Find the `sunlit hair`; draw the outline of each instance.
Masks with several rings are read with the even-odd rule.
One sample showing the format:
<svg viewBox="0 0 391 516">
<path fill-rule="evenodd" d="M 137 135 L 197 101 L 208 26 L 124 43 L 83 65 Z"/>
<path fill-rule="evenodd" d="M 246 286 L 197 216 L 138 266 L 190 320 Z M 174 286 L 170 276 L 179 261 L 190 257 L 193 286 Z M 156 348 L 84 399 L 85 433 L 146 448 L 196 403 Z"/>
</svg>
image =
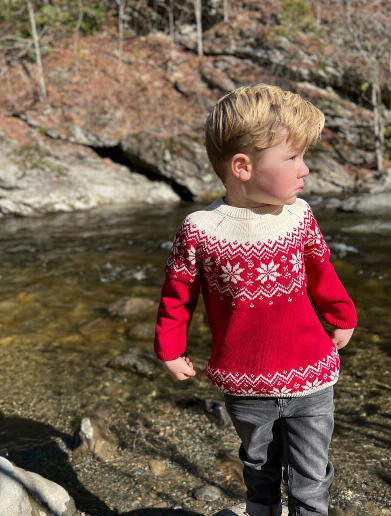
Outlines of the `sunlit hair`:
<svg viewBox="0 0 391 516">
<path fill-rule="evenodd" d="M 226 165 L 229 160 L 236 154 L 242 152 L 249 155 L 250 159 L 262 160 L 262 154 L 264 150 L 281 142 L 285 138 L 280 136 L 280 129 L 284 128 L 288 131 L 287 142 L 293 151 L 298 152 L 307 151 L 309 147 L 316 144 L 319 140 L 324 124 L 324 114 L 310 102 L 305 100 L 298 94 L 283 90 L 279 87 L 261 83 L 256 85 L 241 87 L 228 93 L 219 100 L 208 115 L 205 125 L 205 146 L 210 161 L 216 173 L 224 182 Z"/>
</svg>

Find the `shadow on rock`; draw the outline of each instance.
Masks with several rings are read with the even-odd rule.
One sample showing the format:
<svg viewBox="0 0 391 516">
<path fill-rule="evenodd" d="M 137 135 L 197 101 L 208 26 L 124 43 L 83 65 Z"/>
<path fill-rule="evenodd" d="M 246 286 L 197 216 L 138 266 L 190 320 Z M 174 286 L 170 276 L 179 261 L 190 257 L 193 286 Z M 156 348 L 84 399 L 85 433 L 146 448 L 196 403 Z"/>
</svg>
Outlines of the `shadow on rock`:
<svg viewBox="0 0 391 516">
<path fill-rule="evenodd" d="M 0 455 L 5 457 L 18 467 L 37 474 L 62 486 L 73 498 L 78 509 L 92 516 L 111 516 L 118 515 L 117 511 L 112 511 L 106 504 L 95 495 L 88 491 L 80 482 L 69 460 L 68 454 L 62 450 L 56 439 L 61 439 L 68 449 L 72 449 L 73 437 L 58 430 L 50 425 L 16 416 L 9 417 L 0 412 Z"/>
</svg>

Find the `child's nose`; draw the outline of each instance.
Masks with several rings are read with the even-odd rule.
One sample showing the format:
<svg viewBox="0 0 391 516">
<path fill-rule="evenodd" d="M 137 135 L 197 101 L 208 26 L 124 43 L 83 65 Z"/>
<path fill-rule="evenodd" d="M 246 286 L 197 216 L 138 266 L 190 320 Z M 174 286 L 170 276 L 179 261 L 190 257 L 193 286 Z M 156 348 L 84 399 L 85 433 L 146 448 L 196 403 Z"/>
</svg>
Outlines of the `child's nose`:
<svg viewBox="0 0 391 516">
<path fill-rule="evenodd" d="M 307 165 L 306 165 L 303 160 L 302 165 L 299 170 L 299 178 L 307 176 L 309 173 L 309 169 Z"/>
</svg>

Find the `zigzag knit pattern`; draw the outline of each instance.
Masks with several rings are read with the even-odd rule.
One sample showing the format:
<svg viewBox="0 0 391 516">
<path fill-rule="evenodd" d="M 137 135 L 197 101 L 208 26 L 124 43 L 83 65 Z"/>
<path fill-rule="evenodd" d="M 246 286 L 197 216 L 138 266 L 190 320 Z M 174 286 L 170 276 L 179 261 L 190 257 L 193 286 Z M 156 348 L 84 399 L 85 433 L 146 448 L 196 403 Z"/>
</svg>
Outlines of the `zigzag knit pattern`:
<svg viewBox="0 0 391 516">
<path fill-rule="evenodd" d="M 221 197 L 206 208 L 186 217 L 176 235 L 166 264 L 166 274 L 156 326 L 155 350 L 160 360 L 173 360 L 185 352 L 188 328 L 201 290 L 203 295 L 213 341 L 212 353 L 205 371 L 208 378 L 219 390 L 238 395 L 275 396 L 302 396 L 333 384 L 338 380 L 340 363 L 338 351 L 321 324 L 310 301 L 328 323 L 341 328 L 354 328 L 357 322 L 355 308 L 329 261 L 330 252 L 308 203 L 298 198 L 293 205 L 272 206 L 268 205 L 256 209 L 238 208 L 227 205 Z"/>
</svg>

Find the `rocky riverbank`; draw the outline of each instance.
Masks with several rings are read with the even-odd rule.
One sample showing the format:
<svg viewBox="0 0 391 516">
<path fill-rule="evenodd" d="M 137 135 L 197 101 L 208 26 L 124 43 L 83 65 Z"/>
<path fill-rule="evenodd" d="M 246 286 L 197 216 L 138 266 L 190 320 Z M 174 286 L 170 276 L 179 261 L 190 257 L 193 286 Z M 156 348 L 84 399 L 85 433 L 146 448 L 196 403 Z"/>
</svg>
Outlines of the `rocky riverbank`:
<svg viewBox="0 0 391 516">
<path fill-rule="evenodd" d="M 193 354 L 197 375 L 189 381 L 176 383 L 166 375 L 150 349 L 152 316 L 143 311 L 142 306 L 152 307 L 155 299 L 143 297 L 119 301 L 106 308 L 114 319 L 96 321 L 86 327 L 84 332 L 103 333 L 105 326 L 118 325 L 118 330 L 130 334 L 137 347 L 127 353 L 108 348 L 103 341 L 92 339 L 87 347 L 75 336 L 67 343 L 38 344 L 33 347 L 17 343 L 1 346 L 1 435 L 0 454 L 24 468 L 60 484 L 73 498 L 79 511 L 86 515 L 99 516 L 181 512 L 208 515 L 243 501 L 245 494 L 237 454 L 239 441 L 226 415 L 221 394 L 210 385 L 202 372 L 208 356 L 202 352 Z M 387 516 L 391 514 L 391 493 L 389 485 L 390 407 L 388 402 L 390 394 L 391 355 L 377 347 L 378 337 L 360 330 L 349 345 L 341 351 L 342 375 L 335 387 L 335 430 L 330 455 L 335 468 L 335 477 L 331 490 L 331 516 Z M 195 317 L 193 335 L 204 333 L 206 324 L 199 310 Z"/>
<path fill-rule="evenodd" d="M 321 1 L 323 25 L 319 28 L 308 24 L 286 31 L 279 1 L 261 7 L 249 2 L 231 1 L 232 14 L 228 22 L 221 20 L 220 8 L 210 6 L 205 14 L 208 28 L 203 34 L 204 56 L 196 56 L 196 33 L 190 19 L 179 27 L 175 42 L 162 30 L 140 34 L 129 28 L 123 43 L 123 61 L 119 69 L 117 51 L 117 27 L 115 19 L 108 15 L 99 32 L 80 38 L 78 53 L 74 50 L 73 35 L 63 37 L 43 59 L 44 76 L 48 86 L 46 99 L 37 98 L 36 67 L 33 61 L 26 59 L 21 67 L 10 59 L 4 72 L 6 79 L 0 83 L 0 216 L 6 214 L 27 216 L 83 209 L 114 203 L 171 203 L 180 200 L 204 200 L 222 194 L 222 185 L 209 164 L 203 144 L 203 127 L 208 111 L 224 93 L 242 85 L 268 82 L 300 93 L 326 114 L 326 126 L 319 146 L 308 153 L 307 162 L 311 171 L 304 194 L 354 196 L 354 200 L 340 208 L 371 214 L 381 205 L 379 214 L 390 213 L 390 161 L 385 160 L 383 172 L 377 171 L 374 147 L 373 110 L 361 80 L 367 72 L 366 64 L 357 59 L 352 69 L 348 43 L 344 56 L 338 51 L 347 33 L 336 21 L 336 6 Z M 391 134 L 391 110 L 383 108 L 385 146 Z M 385 106 L 389 105 L 390 91 L 385 80 L 380 84 Z M 382 77 L 389 73 L 385 63 L 380 63 Z M 366 194 L 377 195 L 372 202 Z"/>
</svg>

